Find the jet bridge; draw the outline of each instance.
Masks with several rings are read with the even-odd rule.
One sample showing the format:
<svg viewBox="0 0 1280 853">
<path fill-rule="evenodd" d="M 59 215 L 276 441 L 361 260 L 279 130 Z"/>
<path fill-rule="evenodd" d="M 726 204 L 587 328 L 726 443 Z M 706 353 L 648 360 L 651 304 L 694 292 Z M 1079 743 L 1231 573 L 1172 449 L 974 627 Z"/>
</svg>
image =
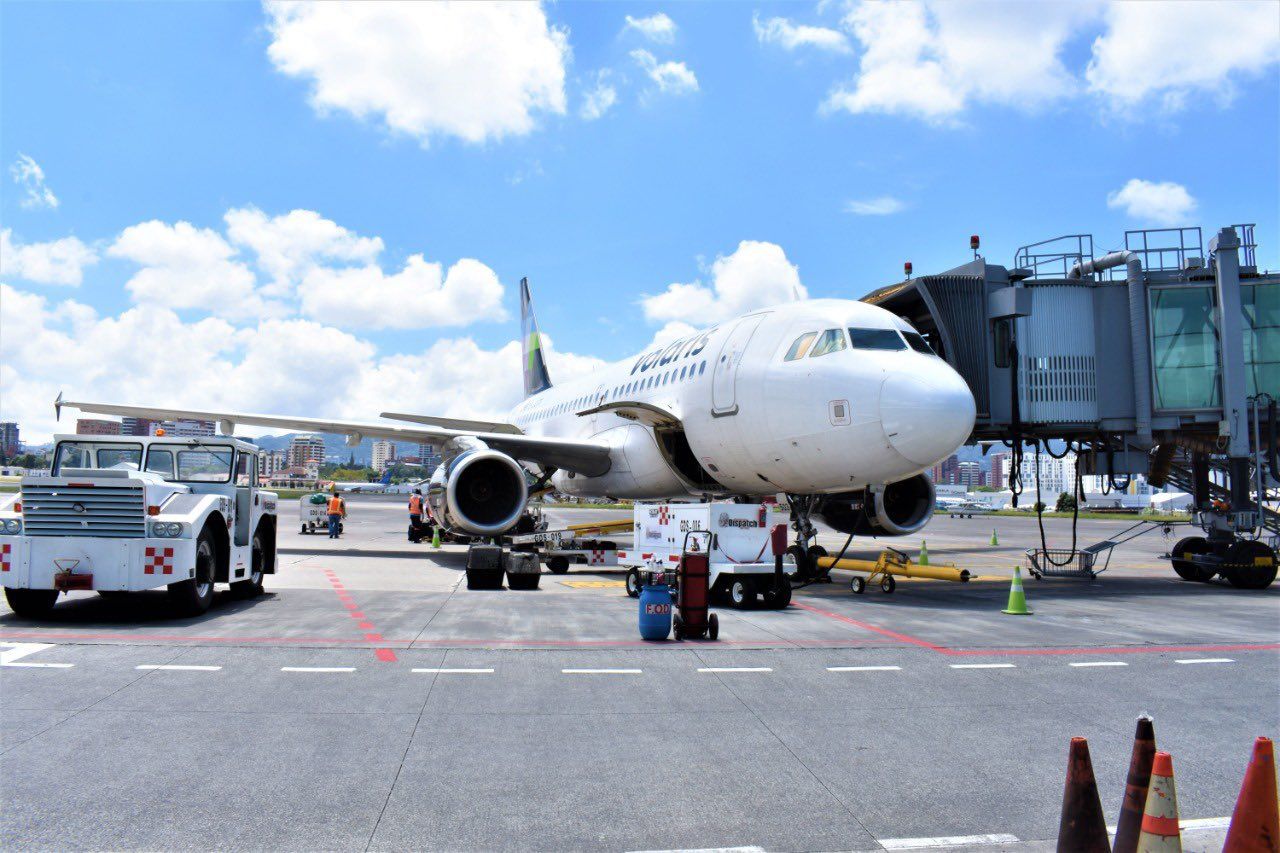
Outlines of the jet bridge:
<svg viewBox="0 0 1280 853">
<path fill-rule="evenodd" d="M 1174 567 L 1183 578 L 1208 581 L 1220 573 L 1237 586 L 1267 586 L 1276 573 L 1274 545 L 1260 541 L 1264 531 L 1280 534 L 1280 520 L 1268 491 L 1280 486 L 1277 458 L 1276 400 L 1280 399 L 1280 273 L 1258 271 L 1253 224 L 1224 227 L 1205 244 L 1200 227 L 1126 231 L 1123 250 L 1096 255 L 1092 234 L 1067 235 L 1020 247 L 1010 267 L 993 264 L 978 254 L 978 237 L 971 238 L 974 260 L 942 273 L 911 278 L 877 289 L 863 298 L 908 320 L 967 381 L 978 405 L 973 441 L 1004 441 L 1017 458 L 1027 443 L 1049 450 L 1049 440 L 1066 441 L 1078 454 L 1077 474 L 1099 474 L 1114 479 L 1143 473 L 1154 486 L 1170 482 L 1194 495 L 1195 519 L 1206 535 L 1182 540 L 1173 550 Z"/>
</svg>

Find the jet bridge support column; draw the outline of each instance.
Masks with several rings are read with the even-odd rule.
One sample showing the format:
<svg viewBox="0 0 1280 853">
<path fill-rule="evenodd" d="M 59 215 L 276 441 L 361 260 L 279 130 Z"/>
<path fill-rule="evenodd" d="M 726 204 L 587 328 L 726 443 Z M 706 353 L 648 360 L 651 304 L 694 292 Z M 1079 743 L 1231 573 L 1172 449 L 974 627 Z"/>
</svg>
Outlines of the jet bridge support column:
<svg viewBox="0 0 1280 853">
<path fill-rule="evenodd" d="M 1227 451 L 1231 510 L 1237 514 L 1237 527 L 1256 528 L 1257 519 L 1252 523 L 1241 523 L 1240 513 L 1259 512 L 1250 495 L 1249 456 L 1249 426 L 1247 414 L 1239 257 L 1240 240 L 1233 227 L 1222 228 L 1209 243 L 1210 254 L 1215 257 L 1216 285 L 1219 319 L 1222 372 L 1223 424 L 1229 436 Z"/>
</svg>

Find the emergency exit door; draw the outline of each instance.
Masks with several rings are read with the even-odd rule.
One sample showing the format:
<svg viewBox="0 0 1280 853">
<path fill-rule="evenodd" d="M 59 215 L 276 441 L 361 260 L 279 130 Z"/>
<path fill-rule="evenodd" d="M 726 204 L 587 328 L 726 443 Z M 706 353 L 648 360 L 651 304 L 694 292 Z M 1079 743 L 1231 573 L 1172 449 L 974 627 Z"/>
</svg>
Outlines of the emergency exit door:
<svg viewBox="0 0 1280 853">
<path fill-rule="evenodd" d="M 738 411 L 736 396 L 736 375 L 749 341 L 757 328 L 768 312 L 741 318 L 730 331 L 722 346 L 713 370 L 712 393 L 712 415 L 718 417 L 733 415 Z"/>
</svg>

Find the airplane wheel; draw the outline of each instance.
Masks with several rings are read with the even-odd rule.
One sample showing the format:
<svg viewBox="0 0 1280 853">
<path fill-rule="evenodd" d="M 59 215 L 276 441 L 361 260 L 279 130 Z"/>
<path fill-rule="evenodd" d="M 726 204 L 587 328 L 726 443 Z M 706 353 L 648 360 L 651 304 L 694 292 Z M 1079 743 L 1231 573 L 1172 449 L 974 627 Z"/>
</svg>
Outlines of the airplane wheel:
<svg viewBox="0 0 1280 853">
<path fill-rule="evenodd" d="M 1226 552 L 1225 562 L 1234 566 L 1225 572 L 1228 581 L 1234 587 L 1242 589 L 1259 590 L 1267 588 L 1276 578 L 1277 568 L 1275 552 L 1263 542 L 1255 540 L 1240 540 L 1231 545 Z"/>
<path fill-rule="evenodd" d="M 888 594 L 893 593 L 896 587 L 896 579 L 891 575 L 886 575 L 882 580 L 880 584 L 883 593 Z"/>
<path fill-rule="evenodd" d="M 829 575 L 830 570 L 819 567 L 816 561 L 821 557 L 827 557 L 828 553 L 826 549 L 819 545 L 814 545 L 808 549 L 807 555 L 810 567 L 815 577 L 821 577 Z"/>
<path fill-rule="evenodd" d="M 808 552 L 799 545 L 793 545 L 787 548 L 786 554 L 793 558 L 796 568 L 796 577 L 802 580 L 807 580 L 811 578 L 813 568 L 808 556 Z"/>
<path fill-rule="evenodd" d="M 1206 582 L 1210 581 L 1216 573 L 1184 558 L 1189 555 L 1200 555 L 1209 553 L 1212 549 L 1205 537 L 1196 536 L 1183 538 L 1177 542 L 1171 550 L 1171 563 L 1178 576 L 1185 580 L 1191 581 Z"/>
<path fill-rule="evenodd" d="M 632 568 L 627 573 L 625 582 L 626 584 L 626 592 L 629 597 L 638 598 L 640 593 L 640 581 L 638 569 Z"/>
</svg>

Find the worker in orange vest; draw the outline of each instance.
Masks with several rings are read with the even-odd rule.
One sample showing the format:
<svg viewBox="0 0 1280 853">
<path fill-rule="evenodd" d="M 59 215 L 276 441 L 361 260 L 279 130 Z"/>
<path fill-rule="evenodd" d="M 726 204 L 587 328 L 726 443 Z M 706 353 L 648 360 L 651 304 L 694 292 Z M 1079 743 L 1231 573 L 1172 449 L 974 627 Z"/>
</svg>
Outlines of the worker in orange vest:
<svg viewBox="0 0 1280 853">
<path fill-rule="evenodd" d="M 415 489 L 408 499 L 409 525 L 409 541 L 416 543 L 420 542 L 422 537 L 422 520 L 424 508 L 424 501 L 420 489 Z"/>
<path fill-rule="evenodd" d="M 329 538 L 340 538 L 340 522 L 346 515 L 345 501 L 335 492 L 331 496 L 328 501 L 327 510 L 328 516 Z"/>
</svg>

